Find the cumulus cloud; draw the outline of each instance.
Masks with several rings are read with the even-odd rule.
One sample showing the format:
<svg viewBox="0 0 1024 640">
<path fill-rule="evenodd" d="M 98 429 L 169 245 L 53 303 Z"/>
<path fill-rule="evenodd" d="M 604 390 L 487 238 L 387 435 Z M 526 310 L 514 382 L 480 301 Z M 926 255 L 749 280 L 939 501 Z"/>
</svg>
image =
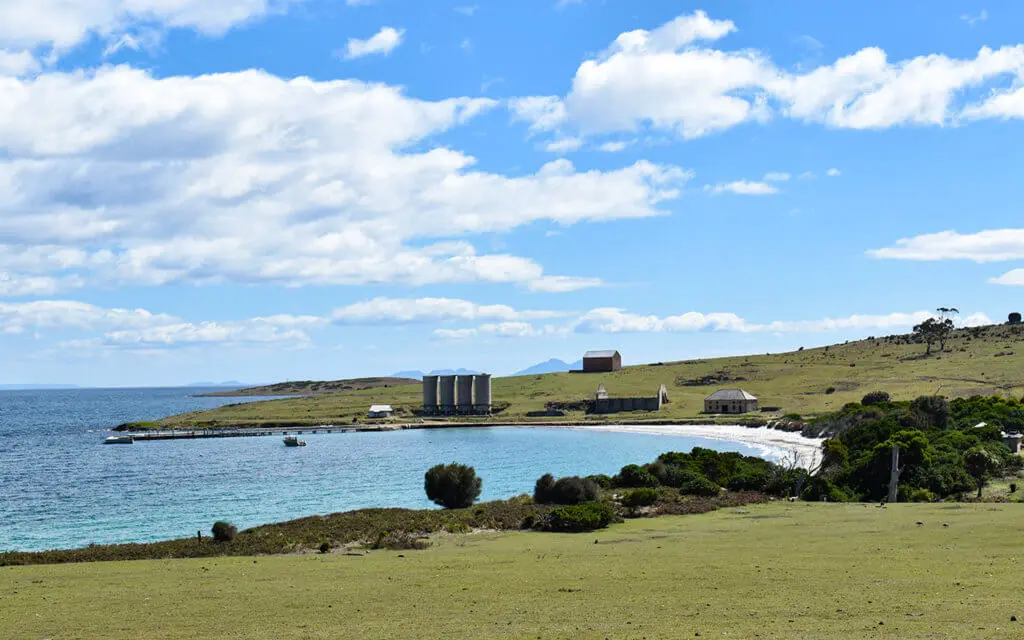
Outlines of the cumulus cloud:
<svg viewBox="0 0 1024 640">
<path fill-rule="evenodd" d="M 172 323 L 179 320 L 173 316 L 155 313 L 142 309 L 104 308 L 81 302 L 61 300 L 38 300 L 40 301 L 9 303 L 0 302 L 0 332 L 9 333 L 20 333 L 30 329 L 53 329 L 58 330 L 71 329 L 86 330 L 116 328 L 140 328 Z"/>
<path fill-rule="evenodd" d="M 70 49 L 94 35 L 105 38 L 122 34 L 133 25 L 143 24 L 166 28 L 190 28 L 208 35 L 219 35 L 234 27 L 275 12 L 283 11 L 303 0 L 219 0 L 212 2 L 205 0 L 95 0 L 81 1 L 55 0 L 4 0 L 0 5 L 0 47 L 19 47 L 23 48 L 50 47 L 58 51 Z"/>
<path fill-rule="evenodd" d="M 781 192 L 778 188 L 773 185 L 766 182 L 762 182 L 742 180 L 726 183 L 722 183 L 713 186 L 709 185 L 704 188 L 714 194 L 729 193 L 743 195 L 772 195 Z"/>
<path fill-rule="evenodd" d="M 536 173 L 512 177 L 474 169 L 475 159 L 456 150 L 430 145 L 429 138 L 464 124 L 496 104 L 490 100 L 466 98 L 426 101 L 406 97 L 399 88 L 353 81 L 284 80 L 260 71 L 156 79 L 147 72 L 122 66 L 67 73 L 48 73 L 32 78 L 0 78 L 0 238 L 0 270 L 18 278 L 79 276 L 91 283 L 260 282 L 284 285 L 385 283 L 507 282 L 542 290 L 553 282 L 533 260 L 517 256 L 479 253 L 465 236 L 505 231 L 543 219 L 565 226 L 583 222 L 660 215 L 659 203 L 679 196 L 679 188 L 693 175 L 679 168 L 642 162 L 611 171 L 577 171 L 570 162 L 551 163 Z"/>
<path fill-rule="evenodd" d="M 405 33 L 404 29 L 396 29 L 392 27 L 383 27 L 379 32 L 367 39 L 360 39 L 352 38 L 348 40 L 344 57 L 348 59 L 355 59 L 371 55 L 388 55 L 401 44 Z"/>
<path fill-rule="evenodd" d="M 961 259 L 980 263 L 1024 259 L 1024 229 L 984 230 L 973 234 L 961 234 L 953 230 L 901 239 L 896 242 L 894 246 L 870 251 L 869 255 L 879 258 L 926 261 Z"/>
<path fill-rule="evenodd" d="M 998 277 L 991 279 L 990 282 L 994 284 L 1013 286 L 1024 286 L 1024 268 L 1012 270 Z"/>
<path fill-rule="evenodd" d="M 41 67 L 39 62 L 33 54 L 27 50 L 15 51 L 9 51 L 0 49 L 0 76 L 19 76 L 37 72 L 39 71 Z"/>
<path fill-rule="evenodd" d="M 526 287 L 531 291 L 550 293 L 565 293 L 590 288 L 599 287 L 603 285 L 602 279 L 596 278 L 578 277 L 564 276 L 542 276 L 529 282 Z"/>
<path fill-rule="evenodd" d="M 788 181 L 791 177 L 789 173 L 781 172 L 770 172 L 765 174 L 763 181 L 768 182 L 777 182 Z"/>
<path fill-rule="evenodd" d="M 673 132 L 685 139 L 704 136 L 749 122 L 763 122 L 777 115 L 838 128 L 877 129 L 903 125 L 943 126 L 970 119 L 1024 117 L 1024 91 L 1015 80 L 1024 75 L 1024 45 L 981 48 L 974 57 L 955 58 L 940 54 L 927 54 L 892 62 L 884 50 L 869 46 L 828 64 L 794 72 L 777 66 L 766 53 L 750 49 L 721 49 L 710 46 L 738 29 L 730 20 L 714 20 L 701 11 L 675 19 L 655 29 L 630 31 L 619 35 L 605 51 L 579 65 L 567 95 L 518 100 L 512 107 L 518 118 L 529 120 L 538 130 L 570 126 L 586 134 L 633 131 L 645 126 Z M 969 95 L 992 91 L 976 104 L 968 104 Z"/>
<path fill-rule="evenodd" d="M 517 310 L 507 305 L 482 305 L 466 300 L 447 298 L 426 298 L 414 299 L 376 298 L 371 300 L 360 302 L 335 310 L 332 315 L 334 322 L 341 324 L 371 324 L 389 322 L 397 323 L 430 322 L 458 320 L 490 320 L 517 321 L 558 317 L 565 314 L 560 312 L 546 311 Z"/>
<path fill-rule="evenodd" d="M 224 344 L 271 343 L 307 343 L 310 337 L 303 331 L 298 329 L 283 329 L 277 326 L 257 321 L 226 323 L 211 322 L 170 324 L 152 327 L 108 332 L 97 343 L 104 345 L 129 347 L 136 346 L 166 346 L 220 343 Z"/>
</svg>

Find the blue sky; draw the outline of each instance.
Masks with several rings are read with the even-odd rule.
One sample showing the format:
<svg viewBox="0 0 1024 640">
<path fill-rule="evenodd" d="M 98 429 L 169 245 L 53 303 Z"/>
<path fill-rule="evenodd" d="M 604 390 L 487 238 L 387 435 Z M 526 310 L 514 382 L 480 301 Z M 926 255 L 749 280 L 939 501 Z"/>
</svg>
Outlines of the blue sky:
<svg viewBox="0 0 1024 640">
<path fill-rule="evenodd" d="M 574 360 L 589 348 L 619 348 L 628 363 L 775 351 L 907 330 L 938 306 L 958 306 L 963 324 L 998 322 L 1024 307 L 1024 182 L 1019 179 L 1024 128 L 1024 6 L 1011 2 L 716 3 L 528 0 L 522 2 L 358 0 L 90 0 L 69 6 L 57 0 L 8 0 L 0 5 L 0 355 L 0 384 L 170 385 L 200 380 L 266 381 L 385 374 L 401 370 L 467 367 L 507 374 L 552 357 Z"/>
</svg>

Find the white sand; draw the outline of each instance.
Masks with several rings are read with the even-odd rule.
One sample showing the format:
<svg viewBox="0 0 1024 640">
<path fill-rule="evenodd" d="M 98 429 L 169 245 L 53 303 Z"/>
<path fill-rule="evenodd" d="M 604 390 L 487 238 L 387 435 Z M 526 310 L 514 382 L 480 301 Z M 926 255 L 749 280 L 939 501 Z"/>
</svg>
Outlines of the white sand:
<svg viewBox="0 0 1024 640">
<path fill-rule="evenodd" d="M 570 428 L 574 429 L 696 437 L 728 441 L 739 443 L 756 448 L 763 457 L 777 461 L 785 460 L 792 461 L 795 455 L 798 466 L 813 469 L 820 463 L 822 439 L 807 438 L 796 432 L 789 432 L 772 429 L 767 427 L 753 428 L 736 425 L 660 425 L 626 424 L 624 425 L 598 425 L 588 426 L 550 425 L 551 428 Z"/>
</svg>

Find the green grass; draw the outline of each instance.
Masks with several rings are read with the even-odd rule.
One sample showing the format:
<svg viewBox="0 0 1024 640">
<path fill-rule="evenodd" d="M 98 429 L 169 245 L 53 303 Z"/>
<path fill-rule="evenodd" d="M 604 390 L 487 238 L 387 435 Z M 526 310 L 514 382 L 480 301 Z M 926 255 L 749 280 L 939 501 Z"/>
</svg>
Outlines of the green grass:
<svg viewBox="0 0 1024 640">
<path fill-rule="evenodd" d="M 493 379 L 494 401 L 509 404 L 509 408 L 489 420 L 495 423 L 544 420 L 528 414 L 544 410 L 546 402 L 570 402 L 591 397 L 602 382 L 613 396 L 653 396 L 661 383 L 668 385 L 671 403 L 658 413 L 639 412 L 612 416 L 586 416 L 581 411 L 569 412 L 561 420 L 604 422 L 631 420 L 710 420 L 702 414 L 704 397 L 721 387 L 741 387 L 760 397 L 762 407 L 778 407 L 780 411 L 749 416 L 758 420 L 796 413 L 806 417 L 837 410 L 847 403 L 860 400 L 868 391 L 885 390 L 898 401 L 938 393 L 950 397 L 1001 394 L 1024 396 L 1024 327 L 993 326 L 980 330 L 958 330 L 943 353 L 924 358 L 924 345 L 878 339 L 781 354 L 744 356 L 635 366 L 610 374 L 554 374 Z M 345 392 L 224 407 L 210 411 L 171 417 L 159 422 L 163 427 L 200 428 L 243 426 L 294 426 L 364 422 L 370 404 L 391 403 L 398 412 L 395 422 L 410 422 L 421 405 L 421 387 L 414 385 Z M 723 372 L 733 381 L 699 386 L 678 386 L 677 381 L 692 380 Z M 731 417 L 718 420 L 735 424 L 737 418 Z"/>
<path fill-rule="evenodd" d="M 1024 608 L 1018 597 L 1024 585 L 1019 542 L 1024 513 L 1018 506 L 984 504 L 892 505 L 777 503 L 719 511 L 705 515 L 632 520 L 592 535 L 521 533 L 443 536 L 428 551 L 376 551 L 359 557 L 337 554 L 0 568 L 0 638 L 25 638 L 545 638 L 746 638 L 970 638 L 1021 637 Z"/>
</svg>

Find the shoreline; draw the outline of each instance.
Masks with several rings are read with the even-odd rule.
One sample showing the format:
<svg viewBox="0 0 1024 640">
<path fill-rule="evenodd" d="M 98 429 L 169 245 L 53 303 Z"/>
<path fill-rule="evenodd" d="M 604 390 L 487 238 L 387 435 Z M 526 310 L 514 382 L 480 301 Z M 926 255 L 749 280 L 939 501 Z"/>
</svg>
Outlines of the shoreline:
<svg viewBox="0 0 1024 640">
<path fill-rule="evenodd" d="M 814 469 L 820 464 L 822 456 L 821 445 L 824 439 L 803 437 L 799 432 L 784 431 L 767 427 L 750 427 L 739 425 L 650 424 L 636 423 L 585 425 L 573 424 L 551 424 L 507 425 L 507 426 L 535 428 L 560 428 L 597 431 L 690 437 L 695 437 L 732 442 L 749 446 L 758 449 L 760 455 L 771 455 L 776 463 L 788 456 L 791 461 L 795 455 L 795 465 L 809 469 Z"/>
</svg>

